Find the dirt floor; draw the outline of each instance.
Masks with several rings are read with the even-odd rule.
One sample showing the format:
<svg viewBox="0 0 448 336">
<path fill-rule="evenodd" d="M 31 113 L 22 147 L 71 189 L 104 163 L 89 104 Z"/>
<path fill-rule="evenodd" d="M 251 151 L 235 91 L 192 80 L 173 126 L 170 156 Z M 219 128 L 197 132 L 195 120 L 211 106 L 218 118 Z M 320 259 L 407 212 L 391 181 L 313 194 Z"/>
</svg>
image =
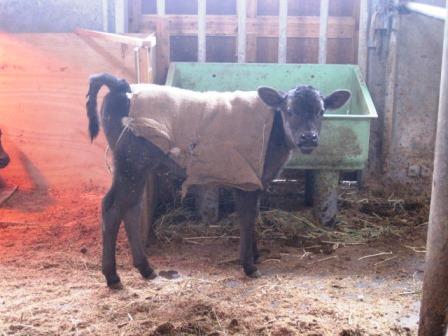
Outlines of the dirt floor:
<svg viewBox="0 0 448 336">
<path fill-rule="evenodd" d="M 393 205 L 385 212 L 395 212 L 398 203 L 403 212 L 377 214 L 374 207 L 359 195 L 352 195 L 341 202 L 343 221 L 370 221 L 381 230 L 381 239 L 369 239 L 338 242 L 331 233 L 331 243 L 321 236 L 294 243 L 290 240 L 262 238 L 263 261 L 259 267 L 263 274 L 261 279 L 247 279 L 237 263 L 238 241 L 231 235 L 221 234 L 219 239 L 210 239 L 205 236 L 158 243 L 148 249 L 151 262 L 161 274 L 154 281 L 144 281 L 133 267 L 125 235 L 121 231 L 118 247 L 118 270 L 125 287 L 122 291 L 108 290 L 100 270 L 101 237 L 98 217 L 100 200 L 105 190 L 101 187 L 84 186 L 71 191 L 18 191 L 0 210 L 0 335 L 309 335 L 416 335 L 424 256 L 425 214 L 415 212 L 415 207 L 406 207 L 406 202 L 387 199 Z M 351 198 L 356 199 L 358 206 L 352 210 Z M 412 224 L 401 231 L 399 225 Z M 363 214 L 356 219 L 353 211 Z"/>
</svg>

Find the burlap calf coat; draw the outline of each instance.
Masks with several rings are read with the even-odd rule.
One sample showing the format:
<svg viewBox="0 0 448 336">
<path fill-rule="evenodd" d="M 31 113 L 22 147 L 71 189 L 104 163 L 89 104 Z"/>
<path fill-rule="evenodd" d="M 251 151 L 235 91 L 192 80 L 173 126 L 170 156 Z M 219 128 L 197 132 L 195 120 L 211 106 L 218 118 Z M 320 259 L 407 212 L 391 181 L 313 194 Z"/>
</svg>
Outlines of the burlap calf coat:
<svg viewBox="0 0 448 336">
<path fill-rule="evenodd" d="M 256 91 L 246 92 L 198 92 L 171 87 L 148 84 L 131 85 L 130 110 L 129 117 L 123 119 L 123 124 L 137 136 L 143 137 L 158 147 L 181 167 L 185 168 L 187 177 L 183 185 L 183 195 L 191 185 L 216 185 L 234 187 L 249 191 L 263 188 L 262 177 L 267 147 L 273 123 L 274 111 L 262 102 Z"/>
</svg>

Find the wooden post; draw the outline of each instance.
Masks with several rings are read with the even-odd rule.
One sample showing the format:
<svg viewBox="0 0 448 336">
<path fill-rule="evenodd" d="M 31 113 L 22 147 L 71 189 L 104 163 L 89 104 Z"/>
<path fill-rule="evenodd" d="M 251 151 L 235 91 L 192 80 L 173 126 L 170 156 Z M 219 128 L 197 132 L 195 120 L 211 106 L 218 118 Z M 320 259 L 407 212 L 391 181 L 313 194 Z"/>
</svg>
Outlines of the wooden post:
<svg viewBox="0 0 448 336">
<path fill-rule="evenodd" d="M 327 38 L 328 22 L 329 4 L 329 0 L 321 0 L 320 7 L 320 18 L 319 41 L 319 49 L 318 64 L 326 64 L 327 56 Z"/>
<path fill-rule="evenodd" d="M 279 0 L 279 28 L 278 51 L 278 63 L 286 63 L 287 59 L 287 37 L 288 15 L 288 0 Z"/>
<path fill-rule="evenodd" d="M 445 336 L 447 331 L 448 305 L 448 190 L 448 76 L 448 24 L 445 23 L 443 52 L 437 128 L 432 194 L 431 199 L 425 271 L 423 284 L 422 303 L 420 313 L 419 336 Z M 448 11 L 448 1 L 446 7 Z"/>
<path fill-rule="evenodd" d="M 202 62 L 200 63 L 206 62 L 206 0 L 198 0 L 198 62 Z"/>
<path fill-rule="evenodd" d="M 103 31 L 105 32 L 109 32 L 109 23 L 108 25 L 109 19 L 109 7 L 108 0 L 102 0 L 102 23 Z"/>
<path fill-rule="evenodd" d="M 142 0 L 130 0 L 129 3 L 129 32 L 136 33 L 140 32 L 140 24 L 142 13 Z"/>
<path fill-rule="evenodd" d="M 246 61 L 249 62 L 256 62 L 257 48 L 257 36 L 256 31 L 253 33 L 248 32 L 250 31 L 246 31 L 246 39 L 247 43 L 246 56 Z M 257 0 L 247 0 L 247 17 L 251 19 L 256 19 L 257 17 Z M 256 26 L 256 21 L 255 21 L 254 23 Z"/>
<path fill-rule="evenodd" d="M 156 82 L 159 84 L 164 84 L 166 75 L 168 70 L 170 59 L 170 36 L 168 30 L 168 23 L 166 19 L 165 12 L 165 0 L 157 0 L 157 13 L 158 17 L 157 24 L 157 46 L 156 57 L 157 61 L 156 72 Z"/>
<path fill-rule="evenodd" d="M 393 126 L 394 113 L 395 109 L 395 98 L 397 59 L 397 47 L 398 49 L 397 41 L 400 19 L 400 15 L 395 15 L 392 20 L 392 29 L 390 34 L 386 70 L 386 94 L 384 112 L 383 132 L 382 159 L 382 165 L 383 172 L 388 172 L 388 158 L 392 150 Z"/>
<path fill-rule="evenodd" d="M 124 0 L 115 0 L 115 31 L 117 34 L 121 34 L 128 33 L 128 15 L 128 1 Z"/>
<path fill-rule="evenodd" d="M 369 17 L 369 9 L 368 0 L 361 0 L 360 4 L 359 25 L 359 31 L 358 54 L 358 64 L 364 76 L 365 81 L 367 82 L 368 60 L 368 45 L 367 45 Z"/>
<path fill-rule="evenodd" d="M 238 26 L 238 63 L 246 63 L 246 47 L 247 49 L 246 40 L 246 23 L 247 15 L 246 11 L 247 9 L 246 5 L 246 0 L 237 0 L 237 4 Z"/>
</svg>

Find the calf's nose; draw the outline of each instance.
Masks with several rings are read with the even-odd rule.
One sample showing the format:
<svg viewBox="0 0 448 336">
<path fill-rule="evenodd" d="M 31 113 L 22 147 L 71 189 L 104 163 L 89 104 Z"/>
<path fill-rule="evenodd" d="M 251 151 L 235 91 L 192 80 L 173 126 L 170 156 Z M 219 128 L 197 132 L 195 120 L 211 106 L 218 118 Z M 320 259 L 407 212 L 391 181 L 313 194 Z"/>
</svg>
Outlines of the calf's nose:
<svg viewBox="0 0 448 336">
<path fill-rule="evenodd" d="M 318 136 L 317 132 L 311 131 L 307 132 L 305 132 L 301 134 L 300 138 L 301 142 L 313 143 L 317 143 L 318 141 Z"/>
</svg>

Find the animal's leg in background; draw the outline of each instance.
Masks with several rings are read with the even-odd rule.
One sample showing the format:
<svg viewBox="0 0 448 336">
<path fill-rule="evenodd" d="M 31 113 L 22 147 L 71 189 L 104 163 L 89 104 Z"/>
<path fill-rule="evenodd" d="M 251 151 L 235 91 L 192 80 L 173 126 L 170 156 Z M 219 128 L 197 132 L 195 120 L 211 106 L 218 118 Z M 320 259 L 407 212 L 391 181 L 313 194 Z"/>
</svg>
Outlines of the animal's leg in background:
<svg viewBox="0 0 448 336">
<path fill-rule="evenodd" d="M 240 226 L 240 258 L 245 274 L 254 278 L 260 277 L 261 275 L 254 263 L 254 250 L 257 248 L 254 246 L 255 230 L 255 223 L 258 211 L 258 205 L 259 193 L 258 191 L 252 192 L 247 192 L 239 190 L 235 190 L 235 200 Z"/>
<path fill-rule="evenodd" d="M 102 271 L 105 277 L 106 277 L 107 285 L 112 288 L 121 288 L 120 279 L 116 271 L 116 260 L 115 256 L 116 242 L 120 224 L 122 218 L 115 202 L 115 189 L 114 184 L 104 198 L 102 204 L 102 229 L 103 243 L 102 266 Z"/>
<path fill-rule="evenodd" d="M 339 171 L 325 170 L 316 170 L 314 173 L 314 183 L 313 204 L 314 208 L 313 211 L 315 216 L 320 222 L 323 225 L 334 228 L 337 222 L 336 218 L 337 212 L 337 190 L 339 179 Z"/>
<path fill-rule="evenodd" d="M 260 255 L 257 245 L 257 237 L 255 228 L 256 222 L 260 214 L 259 205 L 259 197 L 257 197 L 257 201 L 255 218 L 255 222 L 253 231 L 253 235 L 252 246 L 254 263 L 256 264 L 259 263 Z"/>
<path fill-rule="evenodd" d="M 142 241 L 140 234 L 141 234 L 141 200 L 146 182 L 138 179 L 132 179 L 132 185 L 129 186 L 131 192 L 126 196 L 128 197 L 127 202 L 129 206 L 124 213 L 124 223 L 129 243 L 131 248 L 134 266 L 136 267 L 144 278 L 154 279 L 157 276 L 153 269 L 149 264 L 147 260 L 147 257 L 144 251 Z M 148 176 L 146 173 L 142 176 Z"/>
</svg>

